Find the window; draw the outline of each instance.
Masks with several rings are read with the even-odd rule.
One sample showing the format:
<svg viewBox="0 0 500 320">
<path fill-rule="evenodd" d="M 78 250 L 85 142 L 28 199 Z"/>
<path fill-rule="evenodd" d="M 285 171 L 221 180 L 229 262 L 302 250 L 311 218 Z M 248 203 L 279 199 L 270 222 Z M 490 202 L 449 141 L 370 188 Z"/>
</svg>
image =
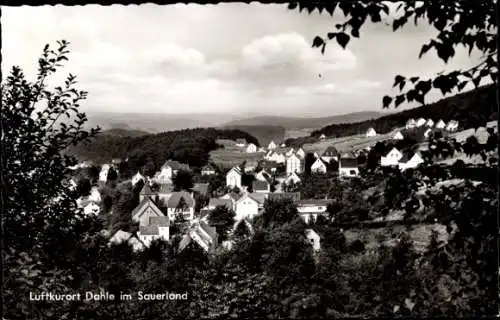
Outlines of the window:
<svg viewBox="0 0 500 320">
<path fill-rule="evenodd" d="M 356 171 L 354 170 L 350 170 L 350 172 L 349 172 L 351 175 L 355 175 L 356 173 Z"/>
</svg>

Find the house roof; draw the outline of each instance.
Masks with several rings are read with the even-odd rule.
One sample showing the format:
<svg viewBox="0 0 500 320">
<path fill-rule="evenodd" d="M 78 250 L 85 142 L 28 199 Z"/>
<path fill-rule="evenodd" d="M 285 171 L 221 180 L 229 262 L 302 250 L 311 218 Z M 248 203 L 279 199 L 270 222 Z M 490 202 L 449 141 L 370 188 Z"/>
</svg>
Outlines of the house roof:
<svg viewBox="0 0 500 320">
<path fill-rule="evenodd" d="M 209 201 L 209 205 L 210 207 L 225 206 L 229 208 L 232 208 L 232 201 L 229 199 L 211 198 Z"/>
<path fill-rule="evenodd" d="M 209 226 L 206 222 L 202 221 L 199 221 L 199 227 L 203 229 L 203 230 L 209 234 L 213 241 L 216 238 L 217 236 L 216 228 L 214 227 Z"/>
<path fill-rule="evenodd" d="M 234 200 L 235 201 L 239 200 L 240 197 L 241 199 L 241 195 L 238 194 L 234 192 L 230 192 L 220 198 L 222 199 L 224 197 L 228 196 Z"/>
<path fill-rule="evenodd" d="M 209 164 L 205 165 L 202 169 L 202 171 L 216 171 L 216 169 L 214 165 L 212 164 Z"/>
<path fill-rule="evenodd" d="M 114 243 L 120 243 L 120 242 L 129 240 L 129 238 L 133 235 L 130 233 L 122 230 L 118 230 L 110 237 L 110 241 Z"/>
<path fill-rule="evenodd" d="M 158 226 L 154 226 L 148 225 L 150 226 L 140 226 L 139 229 L 139 233 L 142 235 L 159 235 L 159 230 Z"/>
<path fill-rule="evenodd" d="M 168 216 L 158 216 L 154 217 L 150 217 L 149 220 L 149 225 L 152 226 L 162 227 L 166 227 L 170 226 L 170 221 Z"/>
<path fill-rule="evenodd" d="M 237 145 L 238 144 L 245 144 L 248 142 L 244 139 L 240 139 L 242 138 L 236 140 Z"/>
<path fill-rule="evenodd" d="M 144 198 L 139 204 L 132 212 L 132 218 L 133 218 L 138 214 L 143 211 L 146 207 L 150 207 L 156 212 L 161 215 L 164 215 L 162 211 L 160 210 L 149 196 L 148 196 Z"/>
<path fill-rule="evenodd" d="M 173 184 L 168 183 L 166 184 L 159 184 L 158 193 L 164 194 L 168 194 L 172 192 L 173 192 L 174 188 Z"/>
<path fill-rule="evenodd" d="M 326 206 L 332 202 L 332 200 L 330 199 L 304 199 L 298 201 L 298 206 L 303 206 L 301 207 L 308 206 Z"/>
<path fill-rule="evenodd" d="M 173 169 L 171 170 L 190 170 L 189 165 L 181 163 L 177 161 L 173 160 L 167 160 L 162 167 L 163 168 L 168 166 L 169 167 Z"/>
<path fill-rule="evenodd" d="M 236 166 L 232 168 L 228 171 L 227 175 L 228 174 L 233 171 L 239 174 L 240 175 L 242 174 L 241 169 L 238 167 Z"/>
<path fill-rule="evenodd" d="M 192 190 L 197 192 L 203 195 L 204 195 L 208 194 L 209 184 L 210 183 L 195 183 L 193 186 Z"/>
<path fill-rule="evenodd" d="M 285 192 L 281 193 L 273 193 L 269 194 L 269 199 L 272 200 L 291 199 L 294 201 L 299 201 L 300 199 L 300 192 Z"/>
<path fill-rule="evenodd" d="M 339 151 L 333 146 L 330 146 L 324 151 L 323 156 L 332 157 L 338 156 L 339 155 Z"/>
<path fill-rule="evenodd" d="M 261 205 L 264 203 L 267 197 L 267 195 L 263 193 L 249 193 L 248 196 L 256 201 Z"/>
<path fill-rule="evenodd" d="M 353 158 L 344 158 L 340 160 L 340 166 L 346 168 L 351 168 L 358 167 L 358 163 L 357 159 Z"/>
<path fill-rule="evenodd" d="M 151 195 L 155 194 L 151 189 L 148 183 L 145 183 L 143 187 L 140 192 L 141 195 Z"/>
<path fill-rule="evenodd" d="M 411 157 L 410 157 L 408 153 L 404 153 L 406 154 L 403 154 L 403 156 L 399 161 L 399 163 L 405 163 L 409 161 Z"/>
<path fill-rule="evenodd" d="M 253 189 L 254 191 L 258 190 L 262 190 L 262 191 L 270 189 L 269 188 L 269 183 L 267 181 L 255 180 L 254 180 L 252 184 Z"/>
<path fill-rule="evenodd" d="M 172 192 L 172 193 L 167 202 L 167 207 L 170 208 L 177 208 L 182 197 L 185 201 L 186 205 L 190 208 L 194 207 L 195 203 L 194 199 L 191 195 L 191 194 L 185 191 L 181 191 L 177 192 Z"/>
</svg>

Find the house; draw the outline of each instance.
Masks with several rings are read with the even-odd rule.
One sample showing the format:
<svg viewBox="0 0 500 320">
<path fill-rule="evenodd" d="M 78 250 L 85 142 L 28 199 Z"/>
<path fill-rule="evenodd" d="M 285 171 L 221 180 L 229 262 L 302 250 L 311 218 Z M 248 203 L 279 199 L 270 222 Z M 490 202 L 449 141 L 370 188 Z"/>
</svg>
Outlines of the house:
<svg viewBox="0 0 500 320">
<path fill-rule="evenodd" d="M 273 150 L 277 148 L 277 145 L 273 142 L 275 141 L 271 141 L 268 146 L 267 149 L 269 150 Z"/>
<path fill-rule="evenodd" d="M 429 118 L 426 123 L 425 125 L 428 127 L 432 127 L 434 126 L 434 122 L 433 120 Z"/>
<path fill-rule="evenodd" d="M 270 156 L 272 155 L 274 151 L 273 150 L 269 150 L 264 157 L 264 159 L 269 161 Z"/>
<path fill-rule="evenodd" d="M 99 174 L 99 181 L 104 182 L 108 181 L 107 180 L 108 174 L 111 167 L 109 164 L 103 164 L 101 170 Z"/>
<path fill-rule="evenodd" d="M 266 181 L 266 182 L 272 179 L 271 175 L 264 169 L 262 169 L 255 175 L 255 179 L 261 181 Z"/>
<path fill-rule="evenodd" d="M 236 146 L 241 147 L 245 147 L 247 142 L 245 139 L 237 139 L 236 142 Z"/>
<path fill-rule="evenodd" d="M 289 157 L 296 152 L 295 151 L 293 148 L 291 148 L 286 152 L 285 153 L 285 157 Z"/>
<path fill-rule="evenodd" d="M 377 134 L 374 128 L 369 128 L 366 133 L 366 137 L 373 137 L 377 135 Z"/>
<path fill-rule="evenodd" d="M 194 217 L 195 204 L 195 200 L 192 193 L 189 193 L 185 191 L 181 191 L 177 192 L 172 192 L 170 196 L 167 201 L 167 210 L 168 216 L 171 221 L 175 221 L 176 217 L 180 215 L 186 220 L 192 220 Z"/>
<path fill-rule="evenodd" d="M 216 169 L 213 164 L 208 164 L 202 168 L 201 173 L 203 175 L 212 175 L 216 174 Z"/>
<path fill-rule="evenodd" d="M 419 153 L 415 153 L 410 159 L 406 161 L 405 157 L 404 157 L 400 160 L 399 167 L 400 170 L 403 171 L 409 168 L 415 168 L 419 166 L 420 164 L 424 163 L 424 161 L 422 157 Z"/>
<path fill-rule="evenodd" d="M 252 186 L 253 192 L 258 193 L 270 193 L 270 185 L 268 181 L 256 180 L 254 180 L 252 184 Z"/>
<path fill-rule="evenodd" d="M 218 235 L 214 227 L 210 227 L 207 223 L 203 221 L 199 221 L 192 226 L 186 235 L 184 235 L 179 244 L 179 252 L 183 251 L 187 247 L 193 243 L 201 248 L 207 253 L 213 252 L 216 248 L 217 244 Z"/>
<path fill-rule="evenodd" d="M 160 184 L 156 190 L 156 199 L 159 200 L 157 201 L 163 205 L 167 202 L 171 195 L 174 190 L 174 188 L 173 184 Z"/>
<path fill-rule="evenodd" d="M 299 200 L 297 203 L 297 212 L 306 223 L 312 222 L 316 220 L 319 215 L 328 216 L 327 208 L 331 201 L 327 199 L 307 199 L 305 200 Z"/>
<path fill-rule="evenodd" d="M 339 176 L 342 177 L 357 177 L 359 174 L 358 160 L 355 158 L 344 158 L 339 160 Z"/>
<path fill-rule="evenodd" d="M 334 146 L 330 146 L 323 152 L 322 157 L 325 161 L 330 162 L 331 159 L 333 159 L 338 162 L 339 152 Z M 318 158 L 320 157 L 315 157 Z"/>
<path fill-rule="evenodd" d="M 295 172 L 291 172 L 293 173 L 288 173 L 288 174 L 284 180 L 283 179 L 283 183 L 284 183 L 287 185 L 291 184 L 293 181 L 293 184 L 297 184 L 301 182 L 301 180 L 297 173 Z"/>
<path fill-rule="evenodd" d="M 393 139 L 394 140 L 404 140 L 404 137 L 400 131 L 398 131 L 394 134 Z"/>
<path fill-rule="evenodd" d="M 416 126 L 419 127 L 420 127 L 424 126 L 427 122 L 427 120 L 423 118 L 419 118 L 416 123 Z"/>
<path fill-rule="evenodd" d="M 93 202 L 89 201 L 83 208 L 83 213 L 87 216 L 98 216 L 100 212 L 100 206 L 96 204 Z"/>
<path fill-rule="evenodd" d="M 289 173 L 295 172 L 297 173 L 301 173 L 303 170 L 303 161 L 295 154 L 293 154 L 287 158 L 286 161 L 286 172 Z"/>
<path fill-rule="evenodd" d="M 242 195 L 234 192 L 230 192 L 219 198 L 219 199 L 223 199 L 230 200 L 232 204 L 232 209 L 235 210 L 236 202 L 236 201 L 240 199 Z"/>
<path fill-rule="evenodd" d="M 167 168 L 163 170 L 155 173 L 152 180 L 153 181 L 159 184 L 171 184 L 172 182 L 172 171 L 169 169 Z"/>
<path fill-rule="evenodd" d="M 315 151 L 313 155 L 315 159 L 321 158 L 320 157 L 320 155 L 316 152 Z"/>
<path fill-rule="evenodd" d="M 206 209 L 211 210 L 215 209 L 216 207 L 221 206 L 225 207 L 231 210 L 234 210 L 234 201 L 231 199 L 211 198 L 207 207 L 206 208 Z"/>
<path fill-rule="evenodd" d="M 280 147 L 285 148 L 286 146 L 285 142 L 284 144 L 283 142 L 280 146 Z"/>
<path fill-rule="evenodd" d="M 277 151 L 272 151 L 272 153 L 268 158 L 267 160 L 270 161 L 278 163 L 285 163 L 286 159 L 285 155 L 281 153 L 275 152 Z"/>
<path fill-rule="evenodd" d="M 307 240 L 308 240 L 312 247 L 315 252 L 319 251 L 321 247 L 320 246 L 320 236 L 312 229 L 306 229 L 305 232 Z"/>
<path fill-rule="evenodd" d="M 130 245 L 131 245 L 133 250 L 135 251 L 139 251 L 145 249 L 146 246 L 136 237 L 132 234 L 128 232 L 121 230 L 119 230 L 110 238 L 109 243 L 111 245 L 113 244 L 117 245 L 126 242 Z"/>
<path fill-rule="evenodd" d="M 146 226 L 140 226 L 137 235 L 138 237 L 146 247 L 149 247 L 151 243 L 155 240 L 160 240 L 169 241 L 169 237 L 170 223 L 168 216 L 151 216 L 149 219 L 149 224 Z"/>
<path fill-rule="evenodd" d="M 324 134 L 321 134 L 320 138 L 319 136 L 319 140 L 323 141 L 324 139 L 325 141 L 326 137 Z"/>
<path fill-rule="evenodd" d="M 238 167 L 233 167 L 226 175 L 226 186 L 234 188 L 235 187 L 241 188 L 242 173 L 240 168 Z"/>
<path fill-rule="evenodd" d="M 239 221 L 244 218 L 248 218 L 251 219 L 259 213 L 260 202 L 252 194 L 246 193 L 242 197 L 237 200 L 235 204 L 235 214 L 236 212 L 235 220 Z"/>
<path fill-rule="evenodd" d="M 251 143 L 246 147 L 246 153 L 253 153 L 257 152 L 257 146 L 255 144 Z"/>
<path fill-rule="evenodd" d="M 160 171 L 162 173 L 166 173 L 170 180 L 175 174 L 176 176 L 177 172 L 182 170 L 185 171 L 189 171 L 190 169 L 189 165 L 181 163 L 177 161 L 171 160 L 167 160 L 161 168 Z"/>
<path fill-rule="evenodd" d="M 289 199 L 295 202 L 297 202 L 300 200 L 301 196 L 300 192 L 284 192 L 280 193 L 273 193 L 269 194 L 268 199 L 273 201 L 285 199 Z"/>
<path fill-rule="evenodd" d="M 383 155 L 381 158 L 381 166 L 396 166 L 399 164 L 399 160 L 403 157 L 403 155 L 398 149 L 394 148 L 384 157 Z"/>
<path fill-rule="evenodd" d="M 297 156 L 301 158 L 305 158 L 305 151 L 301 148 L 299 148 L 296 153 Z"/>
<path fill-rule="evenodd" d="M 431 128 L 427 128 L 425 132 L 423 134 L 424 138 L 427 138 L 425 139 L 429 138 L 430 134 L 431 135 L 433 131 Z"/>
<path fill-rule="evenodd" d="M 76 183 L 75 179 L 71 178 L 70 180 L 69 178 L 69 184 L 68 188 L 72 191 L 75 191 L 77 187 L 77 181 Z"/>
<path fill-rule="evenodd" d="M 458 122 L 455 120 L 450 120 L 447 125 L 446 128 L 447 131 L 456 131 L 458 128 Z"/>
<path fill-rule="evenodd" d="M 436 123 L 436 126 L 434 126 L 438 129 L 444 129 L 446 127 L 446 123 L 441 119 Z"/>
<path fill-rule="evenodd" d="M 100 203 L 101 201 L 101 194 L 98 188 L 96 187 L 92 187 L 90 194 L 88 198 L 88 200 L 96 203 Z"/>
<path fill-rule="evenodd" d="M 258 152 L 265 153 L 266 151 L 266 149 L 262 147 L 260 147 L 259 149 L 258 147 Z"/>
<path fill-rule="evenodd" d="M 318 173 L 326 173 L 327 171 L 327 166 L 325 162 L 320 158 L 318 158 L 311 166 L 311 172 Z"/>
<path fill-rule="evenodd" d="M 209 183 L 194 183 L 193 187 L 191 189 L 192 191 L 204 196 L 208 195 L 209 187 Z"/>
<path fill-rule="evenodd" d="M 152 197 L 156 195 L 157 193 L 152 191 L 151 188 L 148 183 L 145 183 L 143 187 L 140 192 L 139 199 L 140 203 L 141 202 L 146 198 Z"/>
<path fill-rule="evenodd" d="M 132 212 L 131 216 L 133 221 L 139 223 L 139 226 L 148 226 L 150 221 L 150 217 L 164 217 L 165 215 L 158 207 L 150 197 L 145 197 L 139 204 Z"/>
<path fill-rule="evenodd" d="M 138 182 L 142 180 L 143 182 L 145 181 L 145 177 L 138 171 L 131 179 L 131 182 L 134 187 Z"/>
<path fill-rule="evenodd" d="M 416 127 L 417 125 L 416 121 L 412 118 L 410 118 L 407 122 L 405 127 L 407 128 L 405 129 L 412 129 Z"/>
</svg>

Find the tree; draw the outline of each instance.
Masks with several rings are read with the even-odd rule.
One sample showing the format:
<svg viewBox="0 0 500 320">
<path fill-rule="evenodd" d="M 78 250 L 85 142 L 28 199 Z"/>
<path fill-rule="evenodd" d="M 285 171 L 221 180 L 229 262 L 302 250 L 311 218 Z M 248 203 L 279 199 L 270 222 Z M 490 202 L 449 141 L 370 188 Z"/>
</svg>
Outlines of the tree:
<svg viewBox="0 0 500 320">
<path fill-rule="evenodd" d="M 217 232 L 219 236 L 219 241 L 221 242 L 227 240 L 229 232 L 230 232 L 234 225 L 235 219 L 235 212 L 225 206 L 218 206 L 210 212 L 208 219 L 211 226 L 215 227 Z"/>
<path fill-rule="evenodd" d="M 86 196 L 90 195 L 90 194 L 92 187 L 90 180 L 87 178 L 80 178 L 77 183 L 76 191 L 77 195 L 85 197 Z"/>
<path fill-rule="evenodd" d="M 356 2 L 334 1 L 322 3 L 309 3 L 300 1 L 291 3 L 288 9 L 294 9 L 298 7 L 300 11 L 307 9 L 310 13 L 317 8 L 321 13 L 324 9 L 331 15 L 340 11 L 347 18 L 346 22 L 335 24 L 335 31 L 327 34 L 327 40 L 319 36 L 314 37 L 312 47 L 319 47 L 323 54 L 328 40 L 335 40 L 341 47 L 346 48 L 352 37 L 359 38 L 362 26 L 370 19 L 373 23 L 393 22 L 385 25 L 392 25 L 392 29 L 395 33 L 412 20 L 416 26 L 420 22 L 427 22 L 438 30 L 437 37 L 422 45 L 418 57 L 420 58 L 432 49 L 436 51 L 438 57 L 446 64 L 455 54 L 455 47 L 464 46 L 469 49 L 469 54 L 475 49 L 482 53 L 482 59 L 479 64 L 467 70 L 454 70 L 447 73 L 439 73 L 434 78 L 422 79 L 418 77 L 406 77 L 399 75 L 395 76 L 394 87 L 398 87 L 401 93 L 393 97 L 384 95 L 382 102 L 384 109 L 392 104 L 396 108 L 406 101 L 425 104 L 425 98 L 432 89 L 439 90 L 444 95 L 456 91 L 461 92 L 467 84 L 472 84 L 477 88 L 481 82 L 486 80 L 497 81 L 498 76 L 497 57 L 497 27 L 495 1 L 483 1 L 479 3 L 467 1 L 451 2 L 445 2 L 437 0 L 421 2 L 411 1 L 399 1 L 390 6 L 385 2 L 365 0 Z M 486 119 L 483 114 L 473 114 L 476 126 L 486 125 Z"/>
<path fill-rule="evenodd" d="M 251 235 L 251 231 L 246 220 L 242 219 L 236 225 L 234 230 L 233 235 L 234 236 L 238 238 L 246 238 L 250 236 Z"/>
<path fill-rule="evenodd" d="M 266 200 L 264 207 L 264 212 L 262 215 L 263 222 L 263 226 L 267 228 L 274 228 L 283 224 L 291 221 L 298 217 L 298 213 L 296 205 L 293 200 L 288 198 L 276 200 Z"/>
<path fill-rule="evenodd" d="M 184 170 L 179 170 L 173 179 L 174 189 L 176 191 L 186 190 L 190 190 L 193 186 L 193 178 L 191 172 Z"/>
<path fill-rule="evenodd" d="M 67 57 L 69 43 L 63 40 L 55 51 L 46 45 L 39 60 L 37 77 L 34 82 L 28 80 L 20 68 L 15 66 L 1 84 L 2 101 L 1 124 L 1 153 L 0 162 L 3 238 L 4 285 L 3 289 L 4 305 L 4 317 L 9 318 L 32 318 L 33 303 L 28 301 L 29 291 L 56 291 L 69 289 L 71 269 L 62 267 L 75 260 L 75 248 L 83 247 L 98 237 L 97 233 L 100 229 L 98 222 L 85 218 L 82 212 L 76 208 L 77 193 L 68 192 L 67 177 L 72 173 L 68 167 L 77 164 L 76 159 L 65 154 L 68 147 L 90 139 L 98 133 L 99 128 L 94 128 L 89 131 L 84 131 L 85 114 L 78 111 L 79 103 L 87 98 L 87 92 L 75 89 L 76 77 L 70 74 L 63 86 L 49 87 L 48 80 L 60 68 Z M 63 309 L 66 304 L 60 304 L 60 317 L 70 316 Z M 53 311 L 47 310 L 40 312 L 50 318 Z"/>
</svg>

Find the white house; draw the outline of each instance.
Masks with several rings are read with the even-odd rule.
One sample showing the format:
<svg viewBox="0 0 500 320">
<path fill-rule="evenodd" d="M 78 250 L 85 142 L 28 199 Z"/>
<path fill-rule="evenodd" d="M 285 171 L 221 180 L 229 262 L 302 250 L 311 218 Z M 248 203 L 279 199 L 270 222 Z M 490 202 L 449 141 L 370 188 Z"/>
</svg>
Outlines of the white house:
<svg viewBox="0 0 500 320">
<path fill-rule="evenodd" d="M 436 123 L 436 126 L 434 126 L 438 129 L 444 129 L 446 127 L 446 123 L 441 119 Z"/>
<path fill-rule="evenodd" d="M 458 128 L 458 122 L 455 120 L 450 120 L 446 127 L 446 130 L 449 131 L 456 131 Z"/>
<path fill-rule="evenodd" d="M 319 251 L 321 247 L 320 244 L 320 236 L 312 229 L 306 229 L 305 232 L 306 233 L 306 237 L 311 245 L 314 251 Z"/>
<path fill-rule="evenodd" d="M 143 182 L 145 181 L 145 177 L 139 172 L 138 172 L 132 177 L 131 182 L 134 187 L 138 182 L 142 180 Z"/>
<path fill-rule="evenodd" d="M 339 161 L 339 176 L 342 177 L 354 177 L 359 175 L 359 169 L 357 159 L 353 158 L 341 158 Z"/>
<path fill-rule="evenodd" d="M 308 199 L 304 200 L 297 200 L 297 211 L 301 218 L 307 223 L 315 221 L 320 214 L 324 216 L 328 215 L 327 210 L 328 205 L 330 202 L 330 200 L 316 199 Z"/>
<path fill-rule="evenodd" d="M 175 221 L 176 217 L 180 214 L 186 220 L 191 220 L 194 218 L 195 204 L 195 200 L 192 193 L 189 193 L 185 191 L 181 191 L 177 192 L 172 192 L 170 196 L 167 201 L 167 210 L 168 216 L 171 221 Z M 182 201 L 184 202 L 184 206 L 180 206 Z"/>
<path fill-rule="evenodd" d="M 369 128 L 366 133 L 366 137 L 373 137 L 377 135 L 377 134 L 374 128 Z"/>
<path fill-rule="evenodd" d="M 125 242 L 126 242 L 130 245 L 131 245 L 134 251 L 139 251 L 145 249 L 145 245 L 136 237 L 132 234 L 128 232 L 122 230 L 118 230 L 109 240 L 109 244 L 119 244 Z"/>
<path fill-rule="evenodd" d="M 425 132 L 424 131 L 423 135 L 425 138 L 429 138 L 430 134 L 431 136 L 432 130 L 431 128 L 427 128 Z"/>
<path fill-rule="evenodd" d="M 150 222 L 150 217 L 164 217 L 165 215 L 156 205 L 150 197 L 145 197 L 139 204 L 132 212 L 131 217 L 132 215 L 132 221 L 139 223 L 139 226 L 148 226 Z"/>
<path fill-rule="evenodd" d="M 96 203 L 100 203 L 101 201 L 101 195 L 99 189 L 96 187 L 92 187 L 90 194 L 88 198 L 88 200 L 89 200 Z"/>
<path fill-rule="evenodd" d="M 419 127 L 420 127 L 424 126 L 427 122 L 427 120 L 423 118 L 419 118 L 416 123 L 416 126 Z"/>
<path fill-rule="evenodd" d="M 293 154 L 287 158 L 286 161 L 286 172 L 288 173 L 297 172 L 295 173 L 300 173 L 303 171 L 302 164 L 302 160 L 295 154 Z"/>
<path fill-rule="evenodd" d="M 434 122 L 433 120 L 429 118 L 426 123 L 427 128 L 428 127 L 432 127 L 434 126 Z"/>
<path fill-rule="evenodd" d="M 77 183 L 76 182 L 72 177 L 69 181 L 69 189 L 72 191 L 76 190 L 77 186 Z"/>
<path fill-rule="evenodd" d="M 290 173 L 289 173 L 283 181 L 287 185 L 292 183 L 293 182 L 295 184 L 302 182 L 301 181 L 300 177 L 294 172 Z"/>
<path fill-rule="evenodd" d="M 327 171 L 327 167 L 324 161 L 320 158 L 318 158 L 311 166 L 311 172 L 318 173 L 326 173 Z"/>
<path fill-rule="evenodd" d="M 334 146 L 330 146 L 323 152 L 322 157 L 326 162 L 330 162 L 331 159 L 333 159 L 337 162 L 340 155 L 339 152 Z M 319 155 L 318 157 L 315 158 L 319 158 Z M 316 152 L 315 155 L 316 157 Z"/>
<path fill-rule="evenodd" d="M 319 140 L 325 140 L 326 138 L 327 137 L 323 134 L 321 134 L 321 137 L 320 135 Z"/>
<path fill-rule="evenodd" d="M 394 134 L 393 139 L 394 140 L 404 140 L 404 137 L 400 131 L 398 131 Z"/>
<path fill-rule="evenodd" d="M 424 163 L 424 161 L 420 155 L 421 154 L 416 153 L 407 161 L 403 161 L 403 158 L 402 160 L 399 164 L 399 168 L 402 172 L 403 171 L 409 168 L 415 168 L 419 166 L 420 164 Z"/>
<path fill-rule="evenodd" d="M 295 150 L 292 148 L 288 150 L 285 154 L 286 157 L 289 157 L 294 154 Z"/>
<path fill-rule="evenodd" d="M 217 244 L 218 235 L 215 228 L 210 226 L 203 221 L 199 221 L 194 224 L 190 229 L 186 235 L 184 235 L 179 244 L 179 252 L 185 249 L 189 245 L 193 243 L 200 247 L 206 252 L 210 252 L 214 250 Z"/>
<path fill-rule="evenodd" d="M 247 142 L 246 141 L 245 139 L 237 139 L 235 144 L 237 145 L 235 146 L 241 147 L 245 147 Z"/>
<path fill-rule="evenodd" d="M 400 161 L 403 156 L 403 155 L 398 149 L 394 148 L 384 157 L 383 155 L 381 158 L 381 166 L 397 166 L 399 163 L 399 159 Z"/>
<path fill-rule="evenodd" d="M 266 160 L 278 163 L 285 163 L 286 159 L 286 158 L 284 154 L 273 151 L 272 150 L 272 154 L 268 157 L 268 159 Z"/>
<path fill-rule="evenodd" d="M 296 153 L 297 156 L 301 158 L 304 158 L 305 156 L 305 151 L 301 148 L 299 148 Z"/>
<path fill-rule="evenodd" d="M 149 220 L 149 224 L 146 226 L 140 226 L 137 235 L 141 242 L 147 247 L 149 247 L 151 243 L 155 240 L 159 240 L 160 239 L 165 241 L 169 241 L 169 232 L 170 222 L 168 216 L 151 216 Z"/>
<path fill-rule="evenodd" d="M 100 173 L 99 174 L 99 181 L 104 182 L 108 181 L 107 180 L 108 174 L 111 167 L 109 164 L 104 164 L 101 169 Z"/>
<path fill-rule="evenodd" d="M 269 144 L 267 149 L 269 150 L 273 150 L 277 148 L 277 146 L 274 141 L 271 141 Z"/>
<path fill-rule="evenodd" d="M 257 146 L 255 144 L 251 143 L 246 147 L 246 152 L 249 153 L 253 153 L 257 152 Z"/>
<path fill-rule="evenodd" d="M 255 176 L 255 179 L 261 181 L 265 181 L 267 182 L 271 177 L 271 175 L 264 169 L 260 170 Z"/>
<path fill-rule="evenodd" d="M 259 201 L 250 194 L 246 192 L 242 197 L 237 200 L 235 206 L 235 214 L 236 212 L 235 220 L 239 221 L 240 220 L 246 218 L 251 219 L 259 213 Z"/>
<path fill-rule="evenodd" d="M 171 184 L 172 182 L 172 177 L 173 173 L 171 169 L 172 168 L 163 168 L 160 172 L 156 172 L 152 180 L 157 183 L 160 184 Z"/>
<path fill-rule="evenodd" d="M 406 129 L 410 129 L 415 128 L 417 124 L 415 120 L 412 118 L 411 118 L 407 121 L 406 125 Z"/>
<path fill-rule="evenodd" d="M 242 173 L 239 167 L 233 167 L 226 175 L 226 186 L 231 187 L 236 187 L 241 188 Z"/>
<path fill-rule="evenodd" d="M 201 173 L 203 175 L 212 175 L 216 174 L 216 171 L 214 166 L 210 164 L 208 164 L 202 168 Z"/>
<path fill-rule="evenodd" d="M 99 215 L 100 211 L 100 206 L 96 204 L 93 202 L 89 202 L 83 209 L 84 214 L 88 216 L 90 215 L 95 216 Z"/>
</svg>

